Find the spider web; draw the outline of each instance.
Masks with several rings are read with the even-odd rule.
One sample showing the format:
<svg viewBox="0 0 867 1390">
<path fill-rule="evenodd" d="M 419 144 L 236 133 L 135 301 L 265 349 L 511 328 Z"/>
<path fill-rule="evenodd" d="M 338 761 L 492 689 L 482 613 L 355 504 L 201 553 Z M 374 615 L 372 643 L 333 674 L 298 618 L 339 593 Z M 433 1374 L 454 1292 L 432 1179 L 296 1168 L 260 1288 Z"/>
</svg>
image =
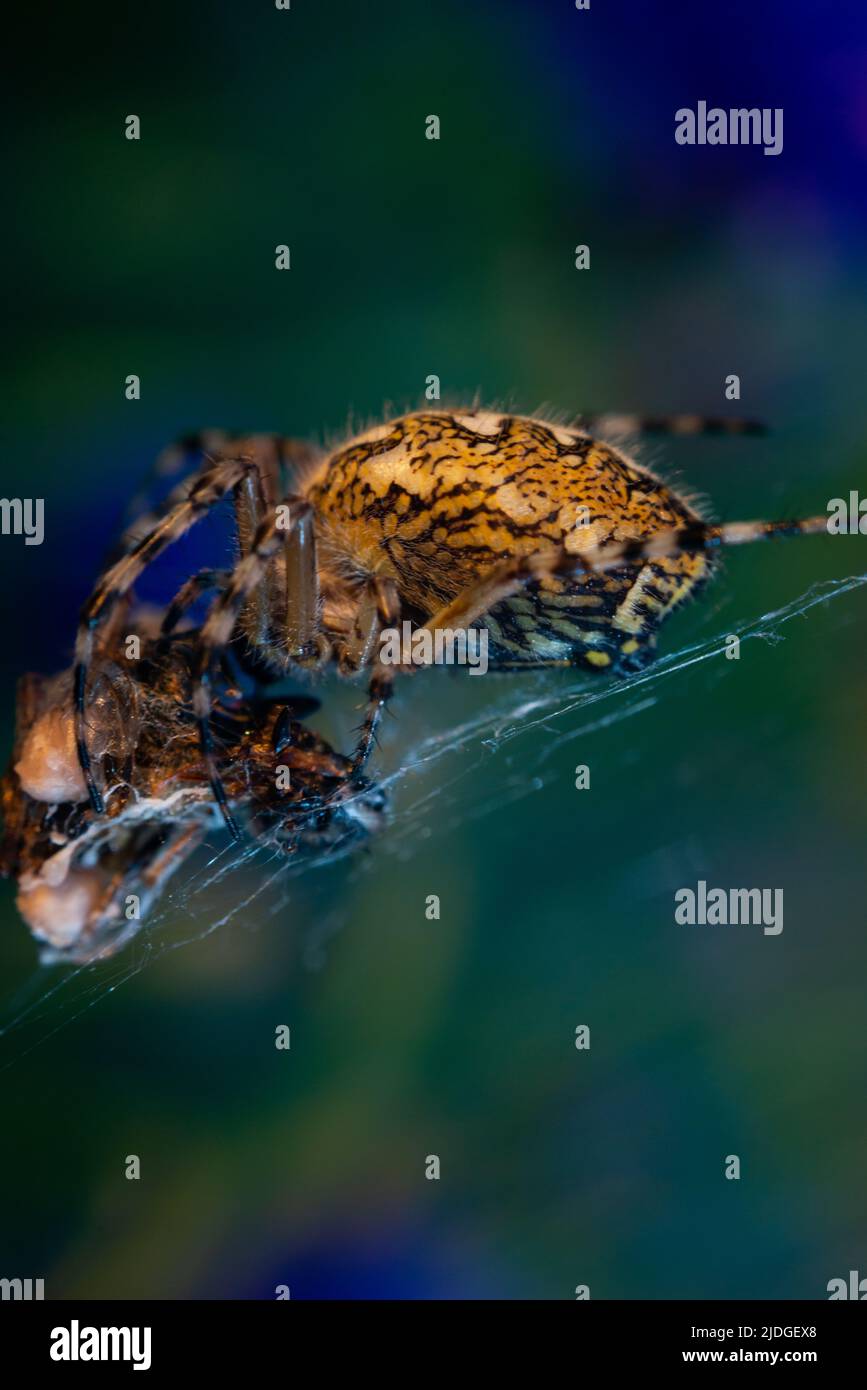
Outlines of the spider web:
<svg viewBox="0 0 867 1390">
<path fill-rule="evenodd" d="M 584 676 L 563 685 L 535 675 L 535 688 L 527 694 L 527 678 L 515 673 L 502 687 L 503 692 L 457 726 L 421 738 L 400 754 L 397 767 L 377 780 L 390 802 L 388 826 L 354 862 L 347 883 L 381 871 L 390 857 L 412 860 L 435 837 L 440 837 L 537 793 L 563 774 L 555 755 L 580 739 L 585 758 L 588 738 L 612 726 L 638 717 L 657 704 L 674 682 L 685 681 L 690 670 L 720 657 L 734 635 L 742 642 L 781 643 L 786 625 L 867 585 L 867 573 L 813 584 L 799 598 L 659 658 L 645 671 L 606 683 Z M 207 848 L 168 888 L 131 944 L 119 956 L 98 963 L 36 969 L 20 991 L 0 1004 L 0 1069 L 5 1069 L 91 1009 L 166 953 L 180 949 L 244 920 L 252 908 L 259 923 L 283 913 L 293 899 L 297 876 L 315 874 L 335 862 L 333 852 L 296 864 L 269 847 L 248 841 Z M 350 908 L 343 906 L 307 931 L 304 963 L 315 970 L 326 961 L 328 940 L 344 926 Z M 492 762 L 497 772 L 493 779 L 476 775 Z"/>
</svg>

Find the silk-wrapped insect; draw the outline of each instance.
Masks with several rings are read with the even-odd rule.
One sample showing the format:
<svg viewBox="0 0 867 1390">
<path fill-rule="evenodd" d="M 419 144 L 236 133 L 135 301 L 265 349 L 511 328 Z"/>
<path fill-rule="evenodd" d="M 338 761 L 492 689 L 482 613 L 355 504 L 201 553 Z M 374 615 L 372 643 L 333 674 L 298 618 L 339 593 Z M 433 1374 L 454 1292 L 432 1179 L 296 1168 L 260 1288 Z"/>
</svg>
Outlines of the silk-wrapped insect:
<svg viewBox="0 0 867 1390">
<path fill-rule="evenodd" d="M 78 762 L 71 706 L 72 671 L 47 679 L 27 674 L 19 683 L 13 761 L 0 786 L 4 833 L 0 854 L 0 872 L 17 880 L 19 910 L 41 946 L 43 962 L 82 962 L 113 955 L 136 934 L 170 879 L 206 837 L 224 826 L 201 756 L 197 724 L 189 703 L 195 632 L 171 640 L 147 639 L 134 669 L 104 659 L 93 684 L 88 709 L 88 732 L 103 762 L 106 790 L 104 810 L 94 811 Z M 210 732 L 221 753 L 228 801 L 254 838 L 285 856 L 335 857 L 357 844 L 383 824 L 386 803 L 383 794 L 300 720 L 318 706 L 315 700 L 294 697 L 268 700 L 246 697 L 227 686 L 214 706 Z"/>
</svg>

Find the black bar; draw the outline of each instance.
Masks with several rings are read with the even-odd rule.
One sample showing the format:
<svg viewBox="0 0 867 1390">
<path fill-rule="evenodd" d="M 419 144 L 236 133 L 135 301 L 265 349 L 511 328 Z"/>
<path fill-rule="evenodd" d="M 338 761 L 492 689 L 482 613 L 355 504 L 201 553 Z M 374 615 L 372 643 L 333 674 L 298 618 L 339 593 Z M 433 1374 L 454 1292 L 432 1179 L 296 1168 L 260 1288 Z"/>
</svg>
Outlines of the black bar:
<svg viewBox="0 0 867 1390">
<path fill-rule="evenodd" d="M 445 1374 L 456 1372 L 473 1344 L 490 1371 L 502 1357 L 508 1366 L 522 1343 L 551 1366 L 550 1356 L 560 1350 L 574 1369 L 667 1371 L 675 1367 L 712 1364 L 806 1365 L 824 1372 L 861 1367 L 867 1322 L 864 1305 L 841 1301 L 740 1302 L 706 1301 L 683 1302 L 577 1301 L 567 1306 L 543 1302 L 438 1304 L 424 1311 L 418 1303 L 394 1303 L 314 1302 L 293 1298 L 274 1302 L 60 1301 L 0 1303 L 0 1341 L 4 1366 L 59 1374 L 92 1376 L 108 1367 L 113 1375 L 133 1373 L 133 1357 L 150 1376 L 184 1373 L 264 1377 L 281 1370 L 290 1381 L 304 1372 L 300 1354 L 309 1353 L 325 1373 L 333 1374 L 335 1362 L 346 1356 L 353 1368 L 401 1365 L 411 1379 L 420 1368 L 429 1373 L 441 1358 Z M 419 1361 L 414 1370 L 401 1335 L 404 1329 L 415 1337 Z M 79 1360 L 52 1359 L 54 1352 L 78 1352 Z M 107 1360 L 83 1359 L 93 1349 L 105 1353 Z M 117 1339 L 91 1330 L 119 1329 Z M 127 1360 L 108 1359 L 116 1348 Z M 465 1342 L 483 1332 L 484 1342 Z"/>
</svg>

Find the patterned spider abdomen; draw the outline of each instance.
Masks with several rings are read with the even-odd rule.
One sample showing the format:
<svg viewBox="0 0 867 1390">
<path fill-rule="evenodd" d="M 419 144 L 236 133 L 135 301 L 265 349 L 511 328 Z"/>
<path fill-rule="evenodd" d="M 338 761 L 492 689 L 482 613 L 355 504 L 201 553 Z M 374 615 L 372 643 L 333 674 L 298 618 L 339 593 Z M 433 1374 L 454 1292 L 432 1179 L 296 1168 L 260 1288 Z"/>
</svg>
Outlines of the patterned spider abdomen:
<svg viewBox="0 0 867 1390">
<path fill-rule="evenodd" d="M 359 573 L 391 576 L 406 607 L 424 622 L 500 561 L 560 547 L 577 556 L 613 542 L 645 539 L 670 528 L 687 526 L 700 519 L 686 501 L 618 450 L 583 433 L 528 418 L 482 412 L 422 412 L 406 415 L 359 436 L 330 456 L 311 479 L 306 494 L 316 510 L 322 561 L 344 570 L 349 556 Z M 594 669 L 635 667 L 649 654 L 659 623 L 706 579 L 712 562 L 705 553 L 682 553 L 595 574 L 553 575 L 529 582 L 520 593 L 500 602 L 481 620 L 490 632 L 493 664 L 584 664 Z"/>
</svg>

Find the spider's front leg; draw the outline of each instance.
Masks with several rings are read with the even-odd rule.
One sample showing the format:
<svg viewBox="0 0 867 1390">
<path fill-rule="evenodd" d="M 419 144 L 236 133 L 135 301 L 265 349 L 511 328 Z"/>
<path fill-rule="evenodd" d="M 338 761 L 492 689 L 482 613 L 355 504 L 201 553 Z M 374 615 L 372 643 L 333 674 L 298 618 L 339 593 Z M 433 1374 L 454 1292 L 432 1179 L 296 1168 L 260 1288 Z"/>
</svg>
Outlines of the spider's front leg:
<svg viewBox="0 0 867 1390">
<path fill-rule="evenodd" d="M 357 612 L 352 638 L 337 649 L 338 666 L 343 674 L 351 674 L 365 668 L 373 668 L 368 687 L 368 704 L 351 760 L 352 776 L 357 775 L 363 771 L 375 744 L 377 730 L 387 703 L 392 695 L 396 668 L 385 665 L 379 658 L 377 650 L 384 629 L 397 622 L 402 611 L 397 587 L 392 579 L 376 575 L 368 581 Z"/>
<path fill-rule="evenodd" d="M 375 745 L 377 732 L 384 710 L 393 693 L 396 668 L 391 668 L 377 664 L 368 684 L 368 701 L 365 716 L 360 728 L 356 746 L 351 759 L 351 769 L 353 777 L 360 774 L 365 768 Z"/>
<path fill-rule="evenodd" d="M 312 506 L 305 499 L 293 497 L 285 503 L 287 521 L 284 553 L 285 565 L 285 639 L 287 653 L 292 660 L 302 665 L 317 664 L 324 654 L 324 646 L 319 641 L 319 588 L 314 517 Z"/>
<path fill-rule="evenodd" d="M 319 584 L 313 508 L 306 498 L 294 491 L 281 495 L 277 480 L 284 472 L 294 472 L 309 460 L 310 450 L 294 441 L 281 440 L 279 458 L 275 453 L 255 479 L 251 478 L 236 492 L 235 509 L 242 556 L 248 555 L 264 522 L 271 516 L 284 540 L 284 594 L 278 591 L 279 570 L 273 566 L 245 604 L 242 622 L 251 647 L 279 673 L 291 662 L 305 666 L 319 664 L 324 657 L 326 645 L 319 634 Z M 285 616 L 278 632 L 274 632 L 274 618 L 282 603 Z M 273 466 L 279 461 L 280 473 Z"/>
<path fill-rule="evenodd" d="M 306 442 L 279 435 L 266 434 L 249 437 L 240 436 L 222 429 L 208 428 L 179 438 L 159 452 L 139 489 L 125 510 L 120 535 L 108 553 L 105 563 L 112 564 L 143 535 L 152 530 L 159 520 L 183 498 L 197 475 L 221 459 L 250 457 L 256 460 L 258 477 L 255 486 L 260 495 L 268 493 L 269 503 L 275 503 L 287 486 L 289 480 L 308 470 L 319 454 Z M 171 489 L 158 501 L 157 494 L 167 486 Z M 247 534 L 250 539 L 255 531 L 254 525 Z"/>
<path fill-rule="evenodd" d="M 251 460 L 238 458 L 219 462 L 208 467 L 184 497 L 177 501 L 149 532 L 137 540 L 126 554 L 106 571 L 82 609 L 76 641 L 73 683 L 74 697 L 74 728 L 77 755 L 93 810 L 98 814 L 104 813 L 104 799 L 96 780 L 89 748 L 86 715 L 89 673 L 93 658 L 98 632 L 109 623 L 118 606 L 149 564 L 207 513 L 256 466 Z"/>
<path fill-rule="evenodd" d="M 212 677 L 216 661 L 232 640 L 242 611 L 253 598 L 254 628 L 253 641 L 263 646 L 284 669 L 293 661 L 303 665 L 322 658 L 325 643 L 318 630 L 318 594 L 312 510 L 306 499 L 291 493 L 259 520 L 254 535 L 246 542 L 242 541 L 245 551 L 226 588 L 217 597 L 203 626 L 193 680 L 193 708 L 212 792 L 232 837 L 239 840 L 241 833 L 230 809 L 218 767 L 210 723 L 212 704 Z M 283 546 L 287 574 L 285 647 L 279 648 L 270 638 L 270 616 L 262 597 L 269 594 L 274 572 L 273 562 Z M 250 493 L 239 495 L 238 506 L 247 509 L 250 522 L 258 517 L 257 503 Z"/>
<path fill-rule="evenodd" d="M 140 538 L 151 531 L 187 494 L 198 476 L 220 459 L 240 457 L 244 452 L 226 431 L 209 429 L 180 438 L 160 451 L 133 498 L 125 509 L 119 534 L 114 540 L 104 560 L 104 566 L 112 565 L 127 553 Z M 167 484 L 170 488 L 160 500 L 157 495 L 158 489 L 165 489 Z"/>
<path fill-rule="evenodd" d="M 483 619 L 496 605 L 516 595 L 529 583 L 549 576 L 570 577 L 580 573 L 595 573 L 626 564 L 639 564 L 652 549 L 651 541 L 635 540 L 591 548 L 581 554 L 569 551 L 563 546 L 554 546 L 505 559 L 483 573 L 428 619 L 423 628 L 435 639 L 437 632 L 445 630 L 466 630 L 473 623 Z M 657 537 L 657 548 L 663 553 L 676 553 L 682 546 L 677 533 L 667 533 L 664 545 Z M 523 666 L 567 666 L 573 663 L 568 659 L 541 659 L 520 664 Z"/>
<path fill-rule="evenodd" d="M 713 556 L 721 547 L 748 544 L 768 539 L 828 533 L 828 515 L 817 515 L 808 518 L 710 524 L 697 517 L 680 526 L 667 528 L 646 536 L 614 541 L 579 552 L 570 551 L 562 544 L 505 559 L 480 576 L 426 622 L 425 628 L 432 633 L 441 628 L 466 627 L 481 618 L 497 604 L 519 592 L 527 583 L 550 576 L 567 577 L 582 573 L 597 574 L 628 566 L 640 569 L 658 559 L 704 553 Z"/>
<path fill-rule="evenodd" d="M 223 590 L 231 578 L 231 572 L 227 570 L 202 569 L 182 585 L 166 610 L 160 625 L 160 638 L 165 639 L 170 637 L 187 612 L 202 595 L 214 589 Z"/>
</svg>

